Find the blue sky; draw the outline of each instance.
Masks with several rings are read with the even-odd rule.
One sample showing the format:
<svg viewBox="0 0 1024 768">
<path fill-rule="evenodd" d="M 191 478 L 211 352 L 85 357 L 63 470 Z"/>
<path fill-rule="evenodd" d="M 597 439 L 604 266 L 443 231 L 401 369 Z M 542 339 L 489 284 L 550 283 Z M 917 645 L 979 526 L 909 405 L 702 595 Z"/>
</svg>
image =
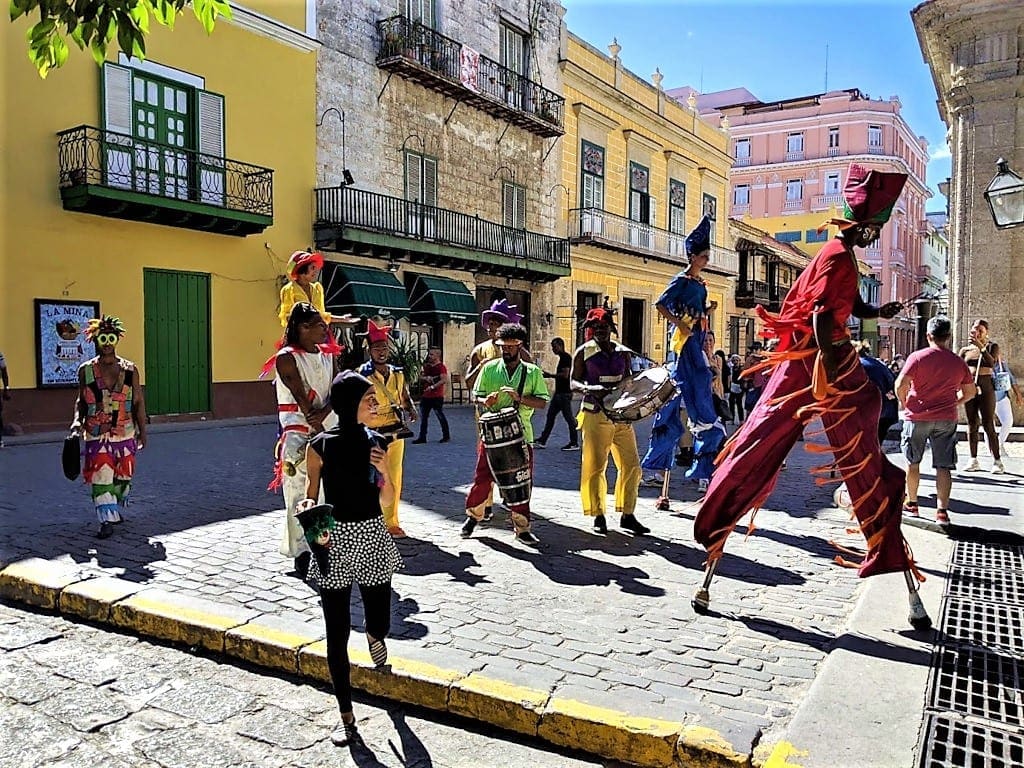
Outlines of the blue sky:
<svg viewBox="0 0 1024 768">
<path fill-rule="evenodd" d="M 935 196 L 928 201 L 928 210 L 944 210 L 945 202 L 935 186 L 951 174 L 944 127 L 936 107 L 937 96 L 910 17 L 910 10 L 919 3 L 906 0 L 753 0 L 562 0 L 569 29 L 603 51 L 615 36 L 622 47 L 620 57 L 627 68 L 648 80 L 657 66 L 664 75 L 664 88 L 690 85 L 704 92 L 744 86 L 764 102 L 821 92 L 825 89 L 826 49 L 828 45 L 828 89 L 859 88 L 874 98 L 900 97 L 903 116 L 916 134 L 926 137 L 932 159 L 927 168 L 927 181 Z"/>
</svg>

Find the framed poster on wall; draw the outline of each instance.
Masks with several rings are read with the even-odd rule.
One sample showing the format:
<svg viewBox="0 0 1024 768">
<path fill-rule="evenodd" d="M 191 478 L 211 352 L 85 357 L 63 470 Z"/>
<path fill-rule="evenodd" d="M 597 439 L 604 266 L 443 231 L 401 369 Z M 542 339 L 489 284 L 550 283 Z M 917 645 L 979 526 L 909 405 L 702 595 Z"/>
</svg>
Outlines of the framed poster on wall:
<svg viewBox="0 0 1024 768">
<path fill-rule="evenodd" d="M 94 344 L 86 341 L 84 335 L 90 319 L 99 317 L 99 303 L 94 301 L 78 301 L 47 299 L 34 299 L 34 321 L 36 344 L 37 387 L 44 388 L 73 387 L 77 385 L 77 371 L 80 364 L 96 355 Z"/>
</svg>

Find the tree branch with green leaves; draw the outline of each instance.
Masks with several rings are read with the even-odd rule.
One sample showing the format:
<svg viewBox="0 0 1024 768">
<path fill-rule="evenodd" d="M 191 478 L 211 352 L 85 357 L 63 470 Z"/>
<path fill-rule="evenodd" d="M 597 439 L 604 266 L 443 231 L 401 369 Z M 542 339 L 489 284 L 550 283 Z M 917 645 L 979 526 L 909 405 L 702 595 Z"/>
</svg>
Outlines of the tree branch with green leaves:
<svg viewBox="0 0 1024 768">
<path fill-rule="evenodd" d="M 219 17 L 230 19 L 232 14 L 228 0 L 10 0 L 10 17 L 12 22 L 23 16 L 29 17 L 38 14 L 39 20 L 26 33 L 29 58 L 43 79 L 52 70 L 65 65 L 69 55 L 68 37 L 82 50 L 88 49 L 99 66 L 105 61 L 109 44 L 114 40 L 123 52 L 138 59 L 145 59 L 145 38 L 149 33 L 151 19 L 171 30 L 187 4 L 191 5 L 194 14 L 209 35 Z"/>
</svg>

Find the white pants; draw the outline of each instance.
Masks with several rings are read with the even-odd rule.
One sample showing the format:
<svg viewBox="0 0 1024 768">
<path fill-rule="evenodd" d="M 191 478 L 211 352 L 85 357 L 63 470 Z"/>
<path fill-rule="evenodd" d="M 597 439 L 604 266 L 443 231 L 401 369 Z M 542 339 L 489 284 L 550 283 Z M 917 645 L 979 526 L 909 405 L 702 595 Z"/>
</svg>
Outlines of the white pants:
<svg viewBox="0 0 1024 768">
<path fill-rule="evenodd" d="M 287 433 L 282 452 L 283 457 L 295 465 L 295 475 L 283 474 L 282 487 L 285 507 L 279 551 L 283 555 L 294 558 L 301 553 L 309 550 L 301 525 L 295 516 L 296 507 L 299 502 L 306 498 L 307 478 L 306 465 L 303 458 L 308 440 L 304 434 L 293 432 Z M 323 502 L 323 488 L 321 484 L 318 501 Z"/>
<path fill-rule="evenodd" d="M 1011 431 L 1013 424 L 1013 414 L 1010 396 L 1007 396 L 995 402 L 995 414 L 999 421 L 1000 426 L 998 433 L 998 438 L 1000 445 L 1005 445 Z"/>
</svg>

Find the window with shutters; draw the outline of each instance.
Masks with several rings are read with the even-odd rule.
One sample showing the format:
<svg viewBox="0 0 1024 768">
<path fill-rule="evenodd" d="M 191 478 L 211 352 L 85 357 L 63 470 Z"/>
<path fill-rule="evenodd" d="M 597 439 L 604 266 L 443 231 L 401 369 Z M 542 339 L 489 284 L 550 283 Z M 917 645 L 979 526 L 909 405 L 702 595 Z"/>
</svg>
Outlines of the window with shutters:
<svg viewBox="0 0 1024 768">
<path fill-rule="evenodd" d="M 410 202 L 407 205 L 407 225 L 409 233 L 420 236 L 433 236 L 435 229 L 437 198 L 437 162 L 436 158 L 412 151 L 405 150 L 405 199 Z"/>
<path fill-rule="evenodd" d="M 739 184 L 734 187 L 733 194 L 733 204 L 738 207 L 749 206 L 750 196 L 749 198 L 750 188 L 749 184 Z"/>
<path fill-rule="evenodd" d="M 638 224 L 629 225 L 630 243 L 639 247 L 650 248 L 652 234 L 650 226 L 653 222 L 654 212 L 653 201 L 649 193 L 650 178 L 649 169 L 635 162 L 629 162 L 629 218 Z"/>
<path fill-rule="evenodd" d="M 166 197 L 224 206 L 225 202 L 224 96 L 120 64 L 107 62 L 103 70 L 104 166 L 107 183 L 111 186 Z"/>
<path fill-rule="evenodd" d="M 685 234 L 686 187 L 685 183 L 670 178 L 669 187 L 669 231 L 678 234 Z"/>
<path fill-rule="evenodd" d="M 404 14 L 409 19 L 432 29 L 436 28 L 436 13 L 435 0 L 399 0 L 399 12 Z"/>
<path fill-rule="evenodd" d="M 707 215 L 711 219 L 712 225 L 710 231 L 710 241 L 712 245 L 716 242 L 716 228 L 715 223 L 717 219 L 717 198 L 708 193 L 703 193 L 702 198 L 702 207 L 703 215 Z"/>
<path fill-rule="evenodd" d="M 506 182 L 502 186 L 502 200 L 503 222 L 504 226 L 517 229 L 526 229 L 526 191 L 524 186 Z"/>
<path fill-rule="evenodd" d="M 603 228 L 604 189 L 605 150 L 601 147 L 585 141 L 581 141 L 581 195 L 580 206 L 583 210 L 581 216 L 581 235 L 600 234 Z"/>
</svg>

